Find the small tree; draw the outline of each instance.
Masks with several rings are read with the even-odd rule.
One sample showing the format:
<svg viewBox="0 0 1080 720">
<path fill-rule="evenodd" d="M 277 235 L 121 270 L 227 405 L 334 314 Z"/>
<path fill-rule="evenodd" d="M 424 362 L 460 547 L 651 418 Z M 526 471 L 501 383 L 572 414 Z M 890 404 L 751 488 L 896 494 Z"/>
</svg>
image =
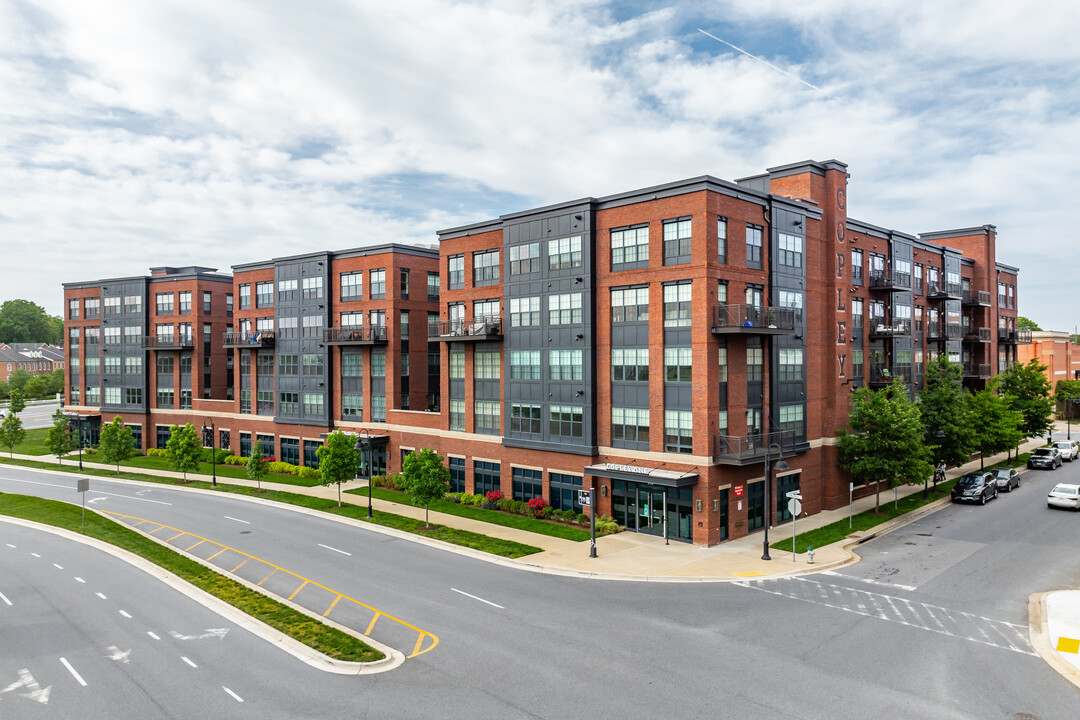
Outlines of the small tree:
<svg viewBox="0 0 1080 720">
<path fill-rule="evenodd" d="M 113 421 L 101 429 L 99 440 L 99 453 L 104 461 L 110 463 L 115 463 L 118 475 L 120 470 L 120 463 L 130 458 L 134 454 L 135 442 L 131 428 L 125 425 L 119 416 L 114 416 Z"/>
<path fill-rule="evenodd" d="M 13 411 L 6 416 L 0 424 L 0 444 L 9 448 L 10 455 L 13 456 L 13 450 L 14 446 L 19 444 L 25 438 L 26 432 L 23 428 L 22 422 Z"/>
<path fill-rule="evenodd" d="M 334 431 L 328 435 L 324 445 L 317 449 L 322 485 L 329 485 L 335 482 L 338 486 L 338 507 L 341 507 L 341 483 L 349 480 L 355 475 L 359 460 L 359 452 L 355 449 L 353 437 L 341 431 Z"/>
<path fill-rule="evenodd" d="M 174 470 L 183 473 L 183 478 L 186 483 L 186 473 L 198 470 L 202 443 L 198 433 L 190 422 L 182 427 L 173 424 L 170 429 L 170 437 L 166 445 L 166 452 Z"/>
<path fill-rule="evenodd" d="M 263 457 L 260 443 L 255 443 L 252 448 L 251 453 L 245 466 L 246 474 L 248 478 L 257 482 L 257 489 L 261 493 L 261 481 L 267 473 L 268 469 Z"/>
<path fill-rule="evenodd" d="M 1054 399 L 1059 408 L 1059 412 L 1063 412 L 1067 419 L 1074 419 L 1075 411 L 1074 413 L 1075 404 L 1080 402 L 1080 380 L 1068 380 L 1062 379 L 1057 382 Z"/>
<path fill-rule="evenodd" d="M 44 443 L 50 453 L 57 457 L 59 465 L 62 465 L 62 457 L 75 448 L 74 438 L 72 438 L 68 419 L 63 415 L 61 411 L 57 410 L 53 417 L 53 425 L 49 428 Z"/>
<path fill-rule="evenodd" d="M 1047 367 L 1034 358 L 1025 364 L 1014 364 L 1004 373 L 1000 375 L 1000 393 L 1010 398 L 1010 409 L 1020 412 L 1023 419 L 1021 427 L 1025 437 L 1036 437 L 1046 434 L 1052 426 L 1053 401 L 1051 397 L 1051 385 L 1046 375 Z"/>
<path fill-rule="evenodd" d="M 17 414 L 22 412 L 26 408 L 25 399 L 23 391 L 17 388 L 12 384 L 12 388 L 10 393 L 9 410 L 11 414 Z"/>
<path fill-rule="evenodd" d="M 429 528 L 429 505 L 431 501 L 441 499 L 449 489 L 450 475 L 442 457 L 429 448 L 425 448 L 410 454 L 404 459 L 402 472 L 404 489 L 412 498 L 415 504 L 423 504 L 425 508 L 425 528 Z"/>
<path fill-rule="evenodd" d="M 1041 331 L 1042 329 L 1036 322 L 1024 316 L 1017 316 L 1016 327 L 1021 330 Z"/>
<path fill-rule="evenodd" d="M 928 363 L 924 377 L 925 386 L 918 396 L 918 405 L 924 432 L 924 444 L 933 448 L 936 459 L 945 461 L 949 465 L 959 465 L 965 463 L 974 446 L 975 437 L 972 428 L 967 392 L 962 383 L 962 369 L 959 364 L 950 362 L 944 354 L 935 362 Z"/>
<path fill-rule="evenodd" d="M 894 378 L 892 384 L 877 391 L 862 387 L 855 391 L 848 429 L 839 431 L 840 466 L 856 477 L 876 481 L 875 513 L 879 510 L 881 481 L 886 481 L 888 487 L 922 482 L 934 470 L 928 461 L 929 450 L 923 443 L 924 429 L 920 420 L 919 408 L 908 399 L 906 387 L 899 378 Z"/>
<path fill-rule="evenodd" d="M 1009 450 L 1021 439 L 1020 427 L 1021 417 L 1019 412 L 1009 409 L 1010 398 L 1000 396 L 996 390 L 1000 381 L 996 378 L 987 383 L 986 388 L 968 396 L 967 403 L 970 412 L 971 426 L 975 439 L 975 447 L 980 453 L 980 469 L 984 468 L 985 456 Z"/>
</svg>

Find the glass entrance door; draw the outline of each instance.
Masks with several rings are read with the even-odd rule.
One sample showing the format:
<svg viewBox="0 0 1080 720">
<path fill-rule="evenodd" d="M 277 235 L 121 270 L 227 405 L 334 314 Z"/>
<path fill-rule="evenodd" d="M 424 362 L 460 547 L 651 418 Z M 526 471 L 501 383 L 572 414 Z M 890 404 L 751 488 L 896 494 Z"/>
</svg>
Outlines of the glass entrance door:
<svg viewBox="0 0 1080 720">
<path fill-rule="evenodd" d="M 638 486 L 638 531 L 648 534 L 662 536 L 664 532 L 664 492 L 648 486 Z"/>
</svg>

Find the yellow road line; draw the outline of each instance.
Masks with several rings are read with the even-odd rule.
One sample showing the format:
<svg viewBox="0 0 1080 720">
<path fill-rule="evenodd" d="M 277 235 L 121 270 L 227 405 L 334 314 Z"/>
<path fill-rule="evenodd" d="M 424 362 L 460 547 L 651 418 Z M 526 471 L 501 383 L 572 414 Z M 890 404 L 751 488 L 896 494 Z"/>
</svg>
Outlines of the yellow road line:
<svg viewBox="0 0 1080 720">
<path fill-rule="evenodd" d="M 175 539 L 184 535 L 188 533 L 182 531 L 165 541 L 166 543 L 170 542 Z"/>
<path fill-rule="evenodd" d="M 271 572 L 264 577 L 257 585 L 260 586 L 274 574 L 279 570 L 275 567 Z"/>
<path fill-rule="evenodd" d="M 201 539 L 193 545 L 185 549 L 185 552 L 187 552 L 193 549 L 193 548 L 206 541 L 205 539 Z"/>
<path fill-rule="evenodd" d="M 340 600 L 342 596 L 338 594 L 328 608 L 323 614 L 324 617 L 328 616 L 333 609 Z"/>
<path fill-rule="evenodd" d="M 302 590 L 304 586 L 308 584 L 308 582 L 306 579 L 289 597 L 288 599 L 291 600 Z"/>
<path fill-rule="evenodd" d="M 213 555 L 208 558 L 207 557 L 207 561 L 211 560 L 215 558 L 219 555 L 225 552 L 228 548 L 222 546 L 222 549 Z"/>
<path fill-rule="evenodd" d="M 231 573 L 235 573 L 236 571 L 250 560 L 250 558 L 246 558 L 242 561 L 235 567 L 229 572 Z"/>
<path fill-rule="evenodd" d="M 376 611 L 373 616 L 367 628 L 364 633 L 364 635 L 370 635 L 377 621 L 381 614 L 380 612 Z"/>
</svg>

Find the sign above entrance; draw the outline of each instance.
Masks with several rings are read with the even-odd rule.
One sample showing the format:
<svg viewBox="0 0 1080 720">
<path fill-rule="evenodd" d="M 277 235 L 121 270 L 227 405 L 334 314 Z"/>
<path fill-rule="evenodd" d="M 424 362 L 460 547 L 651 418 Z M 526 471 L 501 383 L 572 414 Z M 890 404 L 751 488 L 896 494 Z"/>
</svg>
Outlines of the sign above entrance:
<svg viewBox="0 0 1080 720">
<path fill-rule="evenodd" d="M 649 475 L 652 469 L 639 466 L 611 463 L 605 463 L 605 469 L 612 471 L 617 471 Z"/>
<path fill-rule="evenodd" d="M 634 465 L 612 463 L 600 463 L 584 467 L 585 474 L 590 476 L 637 482 L 646 481 L 653 484 L 671 488 L 689 487 L 698 483 L 698 474 L 694 472 L 680 472 L 673 470 L 651 468 Z"/>
</svg>

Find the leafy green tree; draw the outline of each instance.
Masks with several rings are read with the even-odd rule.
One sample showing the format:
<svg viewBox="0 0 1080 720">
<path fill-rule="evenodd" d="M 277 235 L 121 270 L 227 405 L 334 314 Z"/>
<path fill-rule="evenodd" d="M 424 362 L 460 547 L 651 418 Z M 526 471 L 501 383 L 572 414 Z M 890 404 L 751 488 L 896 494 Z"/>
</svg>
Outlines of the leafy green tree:
<svg viewBox="0 0 1080 720">
<path fill-rule="evenodd" d="M 970 409 L 967 400 L 968 394 L 962 383 L 962 367 L 958 364 L 950 362 L 945 355 L 941 355 L 936 362 L 929 363 L 924 374 L 925 388 L 918 394 L 918 405 L 924 430 L 924 445 L 933 448 L 933 457 L 954 466 L 965 463 L 975 444 L 975 438 L 970 421 Z"/>
<path fill-rule="evenodd" d="M 49 396 L 64 392 L 64 385 L 65 381 L 63 369 L 57 369 L 41 376 L 46 380 L 46 392 Z"/>
<path fill-rule="evenodd" d="M 9 389 L 13 392 L 16 390 L 23 391 L 27 383 L 34 376 L 23 368 L 16 368 L 9 376 L 8 381 Z"/>
<path fill-rule="evenodd" d="M 875 512 L 879 510 L 881 481 L 889 487 L 923 482 L 934 470 L 929 462 L 930 452 L 923 442 L 925 431 L 921 421 L 919 408 L 908 399 L 906 387 L 900 378 L 894 378 L 890 385 L 878 390 L 863 387 L 856 390 L 852 402 L 852 411 L 849 417 L 849 428 L 839 431 L 840 466 L 855 477 L 876 482 Z"/>
<path fill-rule="evenodd" d="M 26 384 L 23 391 L 26 397 L 35 398 L 43 398 L 47 393 L 47 384 L 45 378 L 41 376 L 33 376 Z"/>
<path fill-rule="evenodd" d="M 128 459 L 133 455 L 135 447 L 134 437 L 130 427 L 126 426 L 119 416 L 115 416 L 112 422 L 101 428 L 99 439 L 99 453 L 104 461 L 110 463 L 115 463 L 118 475 L 120 470 L 120 463 Z"/>
<path fill-rule="evenodd" d="M 997 390 L 1000 380 L 996 378 L 988 382 L 986 388 L 967 396 L 971 428 L 975 437 L 975 447 L 980 453 L 980 469 L 983 469 L 986 456 L 1012 449 L 1022 438 L 1020 428 L 1022 417 L 1018 411 L 1010 409 L 1011 398 L 999 395 Z"/>
<path fill-rule="evenodd" d="M 323 445 L 317 449 L 317 455 L 319 459 L 319 469 L 321 473 L 321 484 L 326 485 L 334 483 L 338 484 L 338 507 L 341 507 L 341 483 L 349 480 L 355 475 L 359 461 L 359 451 L 355 450 L 353 437 L 341 431 L 334 431 L 328 435 Z"/>
<path fill-rule="evenodd" d="M 260 444 L 256 442 L 252 448 L 251 453 L 245 466 L 245 471 L 248 478 L 257 482 L 257 488 L 261 493 L 261 482 L 267 473 L 268 469 L 263 457 Z"/>
<path fill-rule="evenodd" d="M 182 472 L 185 482 L 187 473 L 198 469 L 202 446 L 202 441 L 199 434 L 190 422 L 182 427 L 173 424 L 170 429 L 170 437 L 166 444 L 166 452 L 174 471 Z"/>
<path fill-rule="evenodd" d="M 404 458 L 402 473 L 404 490 L 412 497 L 414 504 L 425 506 L 425 528 L 430 527 L 429 518 L 429 503 L 441 499 L 449 489 L 450 473 L 444 462 L 443 457 L 426 447 L 417 452 L 411 453 Z"/>
<path fill-rule="evenodd" d="M 26 405 L 23 393 L 17 389 L 12 389 L 9 404 L 9 410 L 11 414 L 16 414 L 20 413 L 25 409 Z"/>
<path fill-rule="evenodd" d="M 48 431 L 44 443 L 50 453 L 57 457 L 59 465 L 62 465 L 62 457 L 75 448 L 75 441 L 71 434 L 69 421 L 59 409 L 53 416 L 53 424 Z"/>
<path fill-rule="evenodd" d="M 42 307 L 28 300 L 17 299 L 5 301 L 0 307 L 0 342 L 7 343 L 35 342 L 39 343 L 60 344 L 62 340 L 62 320 L 58 329 L 54 318 L 49 317 Z"/>
<path fill-rule="evenodd" d="M 6 382 L 0 382 L 0 400 L 9 398 L 10 394 L 10 385 Z"/>
<path fill-rule="evenodd" d="M 0 444 L 9 448 L 9 452 L 13 457 L 13 448 L 21 442 L 25 438 L 26 432 L 23 428 L 21 419 L 14 412 L 10 412 L 0 423 Z"/>
<path fill-rule="evenodd" d="M 1042 329 L 1038 324 L 1026 317 L 1018 315 L 1016 323 L 1017 329 L 1022 330 L 1041 331 Z"/>
<path fill-rule="evenodd" d="M 1016 363 L 1000 376 L 1000 393 L 1010 398 L 1010 409 L 1019 411 L 1023 418 L 1021 429 L 1025 437 L 1036 437 L 1046 434 L 1052 426 L 1053 401 L 1051 395 L 1051 385 L 1046 375 L 1047 367 L 1034 358 L 1025 364 Z"/>
<path fill-rule="evenodd" d="M 1055 389 L 1055 394 L 1054 398 L 1059 410 L 1066 418 L 1071 419 L 1075 418 L 1076 414 L 1077 406 L 1080 402 L 1080 380 L 1064 380 L 1059 380 Z"/>
</svg>

